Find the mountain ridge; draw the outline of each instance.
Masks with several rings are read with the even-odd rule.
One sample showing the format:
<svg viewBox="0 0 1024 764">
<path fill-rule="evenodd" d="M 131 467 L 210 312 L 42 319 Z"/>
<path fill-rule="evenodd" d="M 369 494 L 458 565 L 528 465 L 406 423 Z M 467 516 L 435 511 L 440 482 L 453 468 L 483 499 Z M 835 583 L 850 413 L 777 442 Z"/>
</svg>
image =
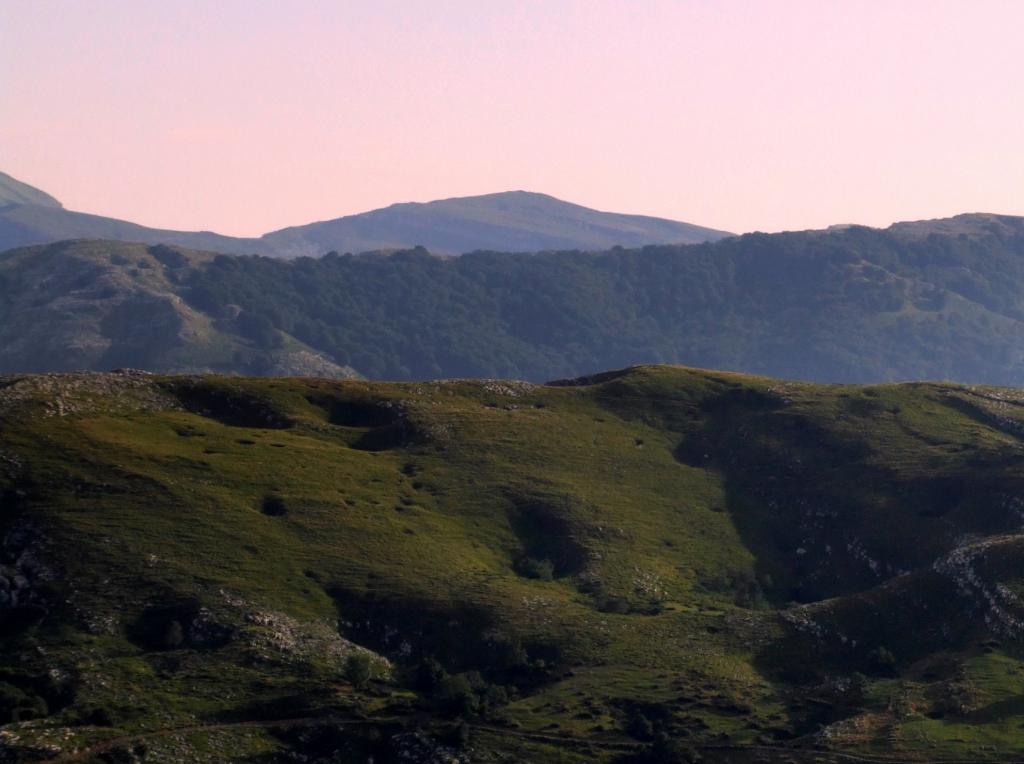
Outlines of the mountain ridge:
<svg viewBox="0 0 1024 764">
<path fill-rule="evenodd" d="M 202 370 L 253 374 L 313 372 L 308 364 L 281 365 L 276 357 L 284 347 L 315 355 L 342 371 L 378 379 L 517 377 L 535 381 L 571 377 L 640 362 L 674 363 L 820 381 L 863 382 L 926 379 L 1012 385 L 1024 382 L 1024 218 L 978 215 L 874 229 L 858 226 L 822 231 L 743 235 L 708 244 L 522 254 L 484 252 L 443 259 L 422 250 L 397 250 L 386 257 L 334 255 L 286 261 L 198 252 L 182 248 L 98 241 L 73 241 L 0 253 L 0 371 L 32 371 L 131 366 L 168 372 Z M 164 344 L 142 341 L 131 320 L 143 320 L 151 288 L 156 278 L 175 329 Z M 116 364 L 107 356 L 121 348 Z"/>
<path fill-rule="evenodd" d="M 340 252 L 407 248 L 413 244 L 421 244 L 438 254 L 457 254 L 476 250 L 529 251 L 584 248 L 605 249 L 615 245 L 630 246 L 658 243 L 692 243 L 726 237 L 728 233 L 649 216 L 629 215 L 597 211 L 541 193 L 518 190 L 465 197 L 455 197 L 427 202 L 401 202 L 364 213 L 282 229 L 264 235 L 263 239 L 285 253 L 309 254 L 327 247 Z M 496 248 L 491 230 L 482 226 L 493 226 L 502 231 L 504 246 Z M 354 240 L 362 242 L 358 247 L 337 246 L 338 241 Z M 582 248 L 578 242 L 584 240 L 588 244 Z"/>
<path fill-rule="evenodd" d="M 46 193 L 14 178 L 0 171 L 0 207 L 12 204 L 31 204 L 46 207 L 62 209 L 63 205 L 58 200 Z"/>
<path fill-rule="evenodd" d="M 634 246 L 643 244 L 700 242 L 732 235 L 726 232 L 659 218 L 601 212 L 533 192 L 502 192 L 471 197 L 458 197 L 422 203 L 398 203 L 380 209 L 272 231 L 260 237 L 231 237 L 208 231 L 180 231 L 156 229 L 121 220 L 67 210 L 52 196 L 0 173 L 0 250 L 76 238 L 100 238 L 212 250 L 228 254 L 258 254 L 281 257 L 320 256 L 331 251 L 354 252 L 426 246 L 439 254 L 456 255 L 475 250 L 522 251 L 568 248 L 604 249 L 614 245 Z M 528 200 L 529 210 L 523 208 L 523 200 Z"/>
</svg>

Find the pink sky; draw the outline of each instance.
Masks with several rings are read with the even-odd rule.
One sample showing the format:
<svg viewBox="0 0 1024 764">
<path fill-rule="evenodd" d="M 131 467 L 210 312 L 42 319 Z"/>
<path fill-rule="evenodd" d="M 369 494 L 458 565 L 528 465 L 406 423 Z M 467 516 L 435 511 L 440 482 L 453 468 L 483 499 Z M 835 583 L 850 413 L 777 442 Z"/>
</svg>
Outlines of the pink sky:
<svg viewBox="0 0 1024 764">
<path fill-rule="evenodd" d="M 0 0 L 0 169 L 54 194 L 69 207 L 158 226 L 246 235 L 403 202 L 515 189 L 540 191 L 600 209 L 658 215 L 735 231 L 797 229 L 850 221 L 874 225 L 974 211 L 1024 214 L 1024 2 L 967 0 L 755 2 L 405 0 L 256 2 L 251 0 Z"/>
</svg>

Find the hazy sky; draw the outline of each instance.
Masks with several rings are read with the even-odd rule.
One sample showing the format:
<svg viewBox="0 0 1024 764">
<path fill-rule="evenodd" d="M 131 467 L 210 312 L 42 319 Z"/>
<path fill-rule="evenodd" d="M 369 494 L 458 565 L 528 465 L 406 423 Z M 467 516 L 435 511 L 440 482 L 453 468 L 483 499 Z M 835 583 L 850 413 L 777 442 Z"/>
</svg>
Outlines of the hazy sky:
<svg viewBox="0 0 1024 764">
<path fill-rule="evenodd" d="M 1024 2 L 922 0 L 715 2 L 426 0 L 346 2 L 225 0 L 0 0 L 0 169 L 54 194 L 69 207 L 158 226 L 251 234 L 396 203 L 515 189 L 536 190 L 601 209 L 659 215 L 735 231 L 797 229 L 850 221 L 875 225 L 974 210 L 1024 214 Z"/>
</svg>

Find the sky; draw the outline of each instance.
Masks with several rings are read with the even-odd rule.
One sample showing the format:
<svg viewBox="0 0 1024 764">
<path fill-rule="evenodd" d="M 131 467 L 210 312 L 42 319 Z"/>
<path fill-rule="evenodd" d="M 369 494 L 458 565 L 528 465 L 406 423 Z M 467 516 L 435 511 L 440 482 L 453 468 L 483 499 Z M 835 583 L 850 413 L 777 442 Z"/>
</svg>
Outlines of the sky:
<svg viewBox="0 0 1024 764">
<path fill-rule="evenodd" d="M 249 235 L 392 204 L 516 189 L 538 191 L 599 209 L 661 216 L 737 232 L 795 230 L 845 223 L 879 224 L 979 211 L 1024 215 L 1024 3 L 1013 0 L 720 0 L 366 0 L 265 0 L 0 0 L 0 169 L 57 197 L 68 207 L 160 227 Z"/>
</svg>

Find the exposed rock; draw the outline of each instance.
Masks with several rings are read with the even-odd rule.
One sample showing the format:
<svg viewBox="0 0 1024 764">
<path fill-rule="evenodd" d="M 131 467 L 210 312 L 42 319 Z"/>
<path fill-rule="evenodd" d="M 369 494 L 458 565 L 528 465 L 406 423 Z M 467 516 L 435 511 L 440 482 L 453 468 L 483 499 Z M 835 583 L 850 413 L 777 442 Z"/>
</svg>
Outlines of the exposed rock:
<svg viewBox="0 0 1024 764">
<path fill-rule="evenodd" d="M 473 760 L 467 752 L 458 750 L 443 744 L 419 731 L 414 731 L 397 735 L 390 741 L 397 760 L 411 764 L 470 764 Z"/>
</svg>

